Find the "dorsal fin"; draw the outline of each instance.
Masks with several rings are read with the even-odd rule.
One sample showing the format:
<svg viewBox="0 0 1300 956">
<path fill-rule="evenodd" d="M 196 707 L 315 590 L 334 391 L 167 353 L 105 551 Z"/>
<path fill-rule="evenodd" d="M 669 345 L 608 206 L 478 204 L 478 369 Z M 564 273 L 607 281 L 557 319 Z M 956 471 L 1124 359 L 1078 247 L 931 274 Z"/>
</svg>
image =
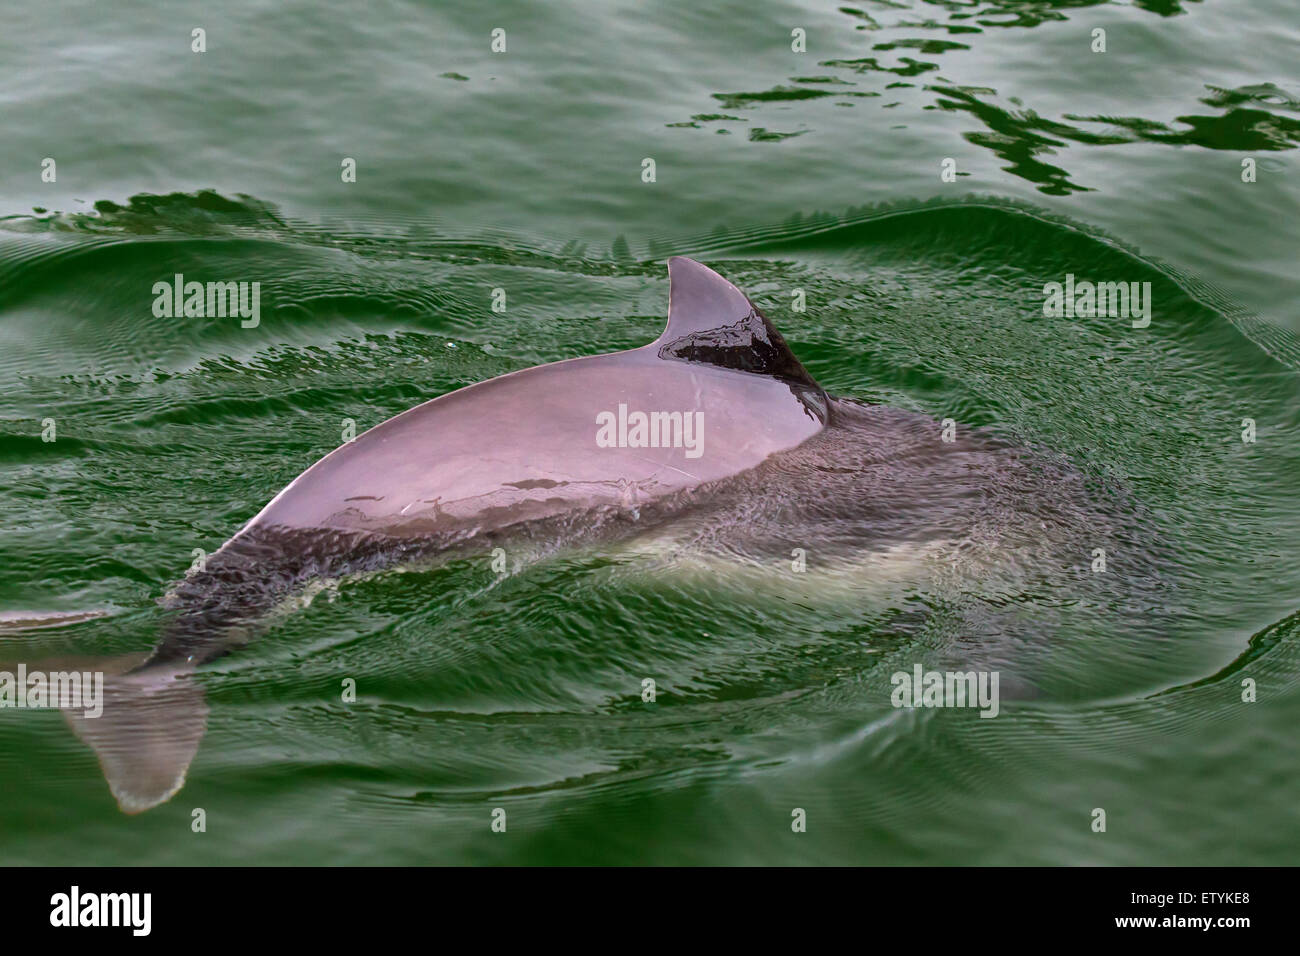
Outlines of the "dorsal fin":
<svg viewBox="0 0 1300 956">
<path fill-rule="evenodd" d="M 825 424 L 830 404 L 824 392 L 793 354 L 779 332 L 736 286 L 706 266 L 686 257 L 669 258 L 669 312 L 667 326 L 655 344 L 660 358 L 698 363 L 774 377 L 788 384 L 815 416 Z"/>
<path fill-rule="evenodd" d="M 746 296 L 733 284 L 705 265 L 686 257 L 676 256 L 668 260 L 670 286 L 667 326 L 659 341 L 666 342 L 694 333 L 703 332 L 744 319 L 755 309 Z"/>
</svg>

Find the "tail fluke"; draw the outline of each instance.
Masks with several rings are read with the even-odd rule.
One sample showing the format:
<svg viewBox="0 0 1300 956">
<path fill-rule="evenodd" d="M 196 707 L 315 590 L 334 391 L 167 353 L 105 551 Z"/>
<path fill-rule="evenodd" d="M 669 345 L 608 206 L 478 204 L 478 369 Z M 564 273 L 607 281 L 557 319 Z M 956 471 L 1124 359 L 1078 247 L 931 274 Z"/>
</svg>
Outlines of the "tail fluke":
<svg viewBox="0 0 1300 956">
<path fill-rule="evenodd" d="M 167 801 L 181 789 L 206 730 L 208 708 L 202 686 L 193 678 L 195 668 L 248 641 L 266 612 L 310 577 L 328 574 L 356 542 L 333 532 L 287 539 L 277 530 L 257 529 L 240 533 L 207 560 L 206 565 L 177 584 L 166 601 L 176 611 L 166 623 L 159 643 L 150 652 L 118 658 L 76 659 L 76 670 L 101 678 L 100 707 L 61 706 L 64 717 L 77 736 L 95 751 L 111 792 L 125 813 L 139 813 Z M 0 628 L 28 628 L 43 623 L 39 617 L 13 614 L 11 621 L 0 617 Z M 71 660 L 26 665 L 29 671 L 70 667 Z"/>
<path fill-rule="evenodd" d="M 80 709 L 63 709 L 64 717 L 77 736 L 95 751 L 112 794 L 124 813 L 138 813 L 165 802 L 183 787 L 186 774 L 205 733 L 208 709 L 202 686 L 193 680 L 190 669 L 153 668 L 104 678 L 101 713 L 96 717 Z"/>
</svg>

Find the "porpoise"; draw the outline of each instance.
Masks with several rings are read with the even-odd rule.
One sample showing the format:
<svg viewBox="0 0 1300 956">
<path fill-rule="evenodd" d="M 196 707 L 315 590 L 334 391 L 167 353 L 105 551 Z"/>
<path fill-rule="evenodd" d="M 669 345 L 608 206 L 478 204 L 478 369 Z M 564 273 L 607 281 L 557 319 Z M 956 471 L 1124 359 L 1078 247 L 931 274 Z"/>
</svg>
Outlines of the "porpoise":
<svg viewBox="0 0 1300 956">
<path fill-rule="evenodd" d="M 1002 442 L 970 433 L 944 441 L 937 421 L 920 413 L 831 399 L 798 360 L 774 326 L 737 287 L 700 262 L 679 256 L 669 260 L 669 308 L 665 331 L 647 346 L 527 368 L 445 394 L 391 418 L 327 454 L 292 481 L 199 569 L 171 589 L 165 634 L 144 663 L 133 661 L 107 680 L 101 717 L 64 710 L 74 730 L 97 754 L 113 795 L 127 813 L 154 807 L 179 791 L 206 727 L 207 708 L 193 669 L 241 644 L 270 608 L 311 582 L 444 555 L 481 553 L 511 540 L 659 534 L 675 520 L 682 536 L 698 539 L 729 532 L 746 536 L 749 553 L 788 554 L 792 543 L 824 552 L 828 565 L 854 541 L 879 555 L 893 549 L 957 542 L 968 549 L 988 530 L 989 515 L 1013 511 L 1021 457 Z M 1042 529 L 1025 525 L 1019 539 L 1029 543 Z M 997 546 L 1014 547 L 1015 535 L 1008 533 Z"/>
</svg>

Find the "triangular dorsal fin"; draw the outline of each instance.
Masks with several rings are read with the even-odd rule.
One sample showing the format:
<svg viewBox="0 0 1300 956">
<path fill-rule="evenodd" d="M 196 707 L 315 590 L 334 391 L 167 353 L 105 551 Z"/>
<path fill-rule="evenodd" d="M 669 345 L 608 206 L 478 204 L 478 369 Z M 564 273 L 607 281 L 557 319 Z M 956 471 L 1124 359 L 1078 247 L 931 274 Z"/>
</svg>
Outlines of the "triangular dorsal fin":
<svg viewBox="0 0 1300 956">
<path fill-rule="evenodd" d="M 754 307 L 745 295 L 733 284 L 705 265 L 686 257 L 676 256 L 668 260 L 670 288 L 667 325 L 659 341 L 667 342 L 690 334 L 709 331 L 720 326 L 729 325 L 747 317 Z"/>
<path fill-rule="evenodd" d="M 669 258 L 669 314 L 666 328 L 654 345 L 662 359 L 693 362 L 774 377 L 786 382 L 821 421 L 827 422 L 829 403 L 824 392 L 794 355 L 778 331 L 737 287 L 707 266 L 686 257 Z"/>
</svg>

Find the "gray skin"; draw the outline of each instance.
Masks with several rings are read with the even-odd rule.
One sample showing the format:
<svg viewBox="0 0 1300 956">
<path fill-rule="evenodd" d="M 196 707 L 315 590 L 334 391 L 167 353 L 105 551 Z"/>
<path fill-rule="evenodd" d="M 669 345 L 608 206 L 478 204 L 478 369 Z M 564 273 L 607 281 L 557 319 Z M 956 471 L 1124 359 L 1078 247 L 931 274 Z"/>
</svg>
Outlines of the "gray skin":
<svg viewBox="0 0 1300 956">
<path fill-rule="evenodd" d="M 578 358 L 519 371 L 449 393 L 392 418 L 324 457 L 287 486 L 231 542 L 264 529 L 376 533 L 400 539 L 471 529 L 480 532 L 599 505 L 635 505 L 753 468 L 772 454 L 796 446 L 823 428 L 827 398 L 793 357 L 776 331 L 738 289 L 703 265 L 680 256 L 670 260 L 670 307 L 665 333 L 647 346 L 622 352 Z M 596 416 L 602 411 L 616 412 L 620 402 L 631 411 L 703 412 L 705 440 L 700 455 L 689 458 L 687 449 L 598 447 Z"/>
<path fill-rule="evenodd" d="M 258 618 L 283 595 L 311 578 L 353 573 L 519 534 L 551 533 L 578 514 L 594 524 L 629 515 L 750 470 L 776 454 L 796 447 L 826 427 L 832 404 L 767 320 L 735 286 L 698 262 L 679 256 L 669 260 L 670 298 L 667 328 L 657 340 L 640 348 L 537 366 L 457 390 L 399 414 L 325 456 L 290 484 L 170 596 L 181 612 L 149 663 L 199 663 L 222 654 L 233 626 Z M 601 414 L 617 414 L 621 405 L 631 412 L 697 415 L 699 441 L 684 433 L 677 445 L 611 447 L 598 441 Z"/>
<path fill-rule="evenodd" d="M 1014 596 L 1022 582 L 1053 574 L 1066 591 L 1109 576 L 1088 573 L 1091 548 L 1109 546 L 1118 531 L 1113 508 L 1100 509 L 1077 471 L 972 428 L 942 439 L 939 423 L 921 413 L 830 399 L 795 358 L 774 328 L 736 287 L 700 263 L 671 258 L 669 319 L 664 334 L 646 347 L 525 369 L 445 395 L 392 418 L 331 453 L 306 470 L 169 596 L 174 609 L 164 637 L 146 660 L 119 665 L 106 683 L 102 717 L 89 719 L 64 711 L 75 732 L 95 750 L 115 798 L 127 813 L 148 809 L 178 792 L 204 733 L 207 708 L 193 669 L 243 643 L 269 609 L 310 581 L 461 554 L 485 555 L 500 543 L 543 543 L 546 547 L 615 538 L 660 554 L 679 548 L 722 557 L 733 567 L 788 565 L 792 547 L 806 549 L 818 583 L 860 603 L 864 584 L 886 578 L 904 565 L 935 564 L 941 572 L 922 589 L 951 605 L 984 590 L 995 609 L 961 625 L 969 637 L 980 635 L 986 664 L 1001 668 L 1032 642 Z M 698 458 L 686 447 L 600 447 L 597 416 L 622 404 L 631 412 L 703 413 L 703 444 Z M 1125 559 L 1136 573 L 1140 556 L 1130 548 Z"/>
<path fill-rule="evenodd" d="M 765 317 L 736 287 L 699 262 L 677 256 L 669 260 L 670 297 L 667 327 L 657 340 L 640 348 L 529 368 L 449 393 L 397 415 L 330 453 L 306 470 L 168 596 L 176 612 L 152 656 L 107 682 L 103 716 L 92 720 L 64 712 L 77 734 L 95 749 L 121 809 L 134 813 L 158 804 L 177 792 L 205 730 L 207 709 L 199 686 L 187 678 L 194 668 L 246 640 L 248 628 L 278 601 L 313 578 L 359 572 L 500 540 L 509 535 L 559 534 L 561 526 L 636 525 L 641 511 L 754 468 L 775 454 L 797 447 L 827 426 L 832 405 Z M 695 447 L 603 447 L 597 442 L 599 414 L 632 412 L 702 413 L 702 441 Z"/>
</svg>

